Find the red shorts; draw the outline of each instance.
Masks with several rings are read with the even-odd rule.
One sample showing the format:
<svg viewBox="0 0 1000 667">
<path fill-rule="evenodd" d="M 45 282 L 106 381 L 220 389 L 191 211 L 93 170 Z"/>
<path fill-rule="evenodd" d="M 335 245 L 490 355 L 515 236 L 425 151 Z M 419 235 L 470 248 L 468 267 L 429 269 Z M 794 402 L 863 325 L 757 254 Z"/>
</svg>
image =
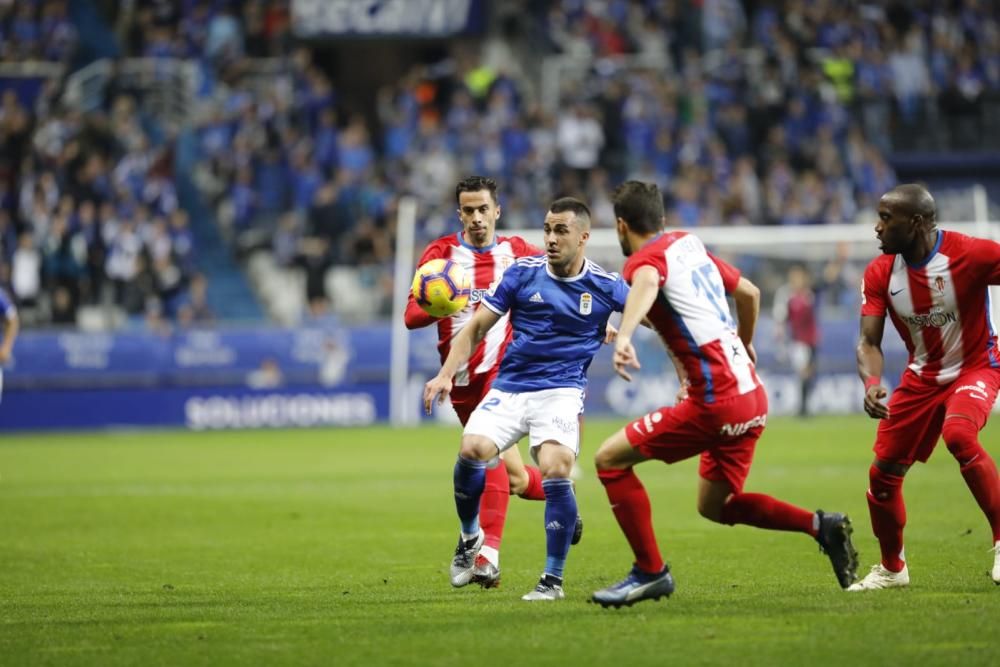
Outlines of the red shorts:
<svg viewBox="0 0 1000 667">
<path fill-rule="evenodd" d="M 985 368 L 963 372 L 955 381 L 945 385 L 928 384 L 910 371 L 905 371 L 898 387 L 893 391 L 888 404 L 891 417 L 880 420 L 873 450 L 877 458 L 887 462 L 909 465 L 915 461 L 926 462 L 936 445 L 941 433 L 944 419 L 947 414 L 961 414 L 971 418 L 979 430 L 984 426 L 995 401 L 1000 383 L 1000 369 Z"/>
<path fill-rule="evenodd" d="M 751 466 L 756 443 L 764 429 L 768 407 L 767 393 L 762 386 L 750 393 L 732 397 L 708 404 L 689 398 L 671 407 L 662 407 L 632 422 L 625 427 L 626 436 L 630 444 L 645 457 L 672 463 L 700 454 L 699 475 L 708 481 L 726 481 L 734 492 L 741 492 Z"/>
</svg>

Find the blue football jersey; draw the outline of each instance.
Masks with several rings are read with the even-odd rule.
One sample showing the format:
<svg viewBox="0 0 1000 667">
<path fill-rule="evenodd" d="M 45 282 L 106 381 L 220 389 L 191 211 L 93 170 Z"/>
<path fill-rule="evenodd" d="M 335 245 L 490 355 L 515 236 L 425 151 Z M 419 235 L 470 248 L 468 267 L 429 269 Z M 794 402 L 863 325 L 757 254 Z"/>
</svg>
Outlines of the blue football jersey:
<svg viewBox="0 0 1000 667">
<path fill-rule="evenodd" d="M 502 391 L 516 393 L 566 387 L 585 388 L 587 369 L 602 344 L 609 316 L 624 309 L 629 287 L 619 274 L 607 272 L 587 258 L 581 273 L 569 278 L 556 277 L 550 270 L 545 255 L 519 259 L 504 272 L 501 279 L 481 301 L 485 306 L 501 315 L 509 311 L 514 335 L 505 352 L 493 387 Z"/>
<path fill-rule="evenodd" d="M 0 319 L 10 319 L 17 316 L 16 308 L 13 301 L 3 288 L 0 288 Z"/>
</svg>

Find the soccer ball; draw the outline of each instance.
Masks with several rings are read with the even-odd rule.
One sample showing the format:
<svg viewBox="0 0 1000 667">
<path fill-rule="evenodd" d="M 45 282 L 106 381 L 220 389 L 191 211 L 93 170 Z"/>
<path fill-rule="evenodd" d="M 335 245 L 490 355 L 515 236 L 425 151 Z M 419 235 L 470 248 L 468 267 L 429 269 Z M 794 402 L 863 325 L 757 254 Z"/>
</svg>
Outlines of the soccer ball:
<svg viewBox="0 0 1000 667">
<path fill-rule="evenodd" d="M 443 259 L 434 259 L 427 262 L 417 269 L 411 285 L 411 291 L 417 304 L 427 313 L 438 318 L 448 317 L 461 310 L 467 305 L 470 294 L 470 278 L 461 265 L 451 260 Z"/>
</svg>

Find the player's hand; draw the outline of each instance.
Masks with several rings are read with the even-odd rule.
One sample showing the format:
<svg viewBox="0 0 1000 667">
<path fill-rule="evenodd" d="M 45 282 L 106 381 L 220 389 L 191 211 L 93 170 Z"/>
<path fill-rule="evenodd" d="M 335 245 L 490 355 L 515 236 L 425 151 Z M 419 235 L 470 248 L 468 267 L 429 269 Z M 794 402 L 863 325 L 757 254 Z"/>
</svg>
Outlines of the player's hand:
<svg viewBox="0 0 1000 667">
<path fill-rule="evenodd" d="M 609 344 L 615 341 L 618 331 L 609 321 L 606 326 L 605 336 L 603 340 L 603 344 Z"/>
<path fill-rule="evenodd" d="M 432 408 L 435 401 L 439 404 L 443 403 L 446 397 L 450 392 L 452 388 L 452 379 L 439 374 L 427 382 L 424 389 L 423 398 L 425 413 L 429 416 L 432 412 Z"/>
<path fill-rule="evenodd" d="M 632 377 L 625 368 L 630 367 L 637 369 L 641 368 L 636 352 L 631 342 L 630 338 L 618 336 L 615 342 L 615 349 L 613 355 L 613 363 L 616 373 L 621 377 L 627 381 L 631 381 Z"/>
<path fill-rule="evenodd" d="M 871 418 L 878 419 L 884 419 L 890 416 L 888 406 L 881 401 L 887 396 L 887 389 L 881 385 L 873 385 L 867 389 L 864 399 L 864 410 Z"/>
<path fill-rule="evenodd" d="M 691 383 L 687 380 L 685 380 L 681 383 L 675 398 L 675 402 L 679 403 L 683 401 L 688 398 L 688 389 Z"/>
<path fill-rule="evenodd" d="M 3 364 L 9 361 L 11 357 L 11 349 L 4 347 L 0 347 L 0 364 Z"/>
<path fill-rule="evenodd" d="M 753 343 L 749 343 L 744 345 L 748 356 L 751 362 L 755 365 L 757 364 L 757 357 Z"/>
</svg>

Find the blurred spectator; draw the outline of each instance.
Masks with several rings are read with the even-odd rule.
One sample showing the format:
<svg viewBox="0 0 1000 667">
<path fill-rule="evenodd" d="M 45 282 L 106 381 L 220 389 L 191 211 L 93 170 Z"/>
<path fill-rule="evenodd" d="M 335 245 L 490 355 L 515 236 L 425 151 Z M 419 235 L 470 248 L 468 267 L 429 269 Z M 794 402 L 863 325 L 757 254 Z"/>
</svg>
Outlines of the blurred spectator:
<svg viewBox="0 0 1000 667">
<path fill-rule="evenodd" d="M 799 417 L 809 416 L 809 398 L 817 371 L 816 360 L 819 338 L 817 299 L 812 289 L 810 275 L 803 265 L 794 265 L 788 270 L 787 282 L 776 290 L 773 306 L 774 334 L 780 353 L 789 363 L 799 379 Z"/>
<path fill-rule="evenodd" d="M 209 324 L 215 321 L 215 316 L 209 306 L 207 297 L 208 285 L 206 277 L 199 272 L 191 276 L 186 294 L 182 294 L 176 309 L 177 313 L 176 319 L 181 326 L 189 326 Z"/>
<path fill-rule="evenodd" d="M 273 358 L 265 358 L 261 362 L 258 368 L 248 373 L 246 380 L 247 386 L 253 389 L 272 389 L 280 387 L 284 382 L 283 374 L 279 365 Z"/>
</svg>

